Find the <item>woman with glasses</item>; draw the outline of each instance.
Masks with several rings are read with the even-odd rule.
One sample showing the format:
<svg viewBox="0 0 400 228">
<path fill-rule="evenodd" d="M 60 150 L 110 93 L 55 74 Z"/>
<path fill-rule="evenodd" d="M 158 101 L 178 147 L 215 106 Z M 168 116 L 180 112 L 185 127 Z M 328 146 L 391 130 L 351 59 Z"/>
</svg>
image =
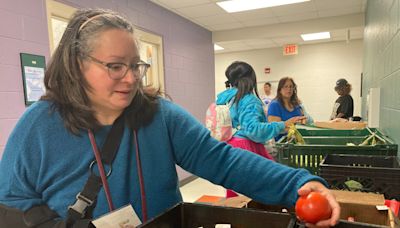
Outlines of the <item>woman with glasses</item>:
<svg viewBox="0 0 400 228">
<path fill-rule="evenodd" d="M 335 224 L 338 220 L 340 209 L 333 196 L 325 186 L 324 180 L 303 170 L 298 170 L 280 165 L 214 140 L 204 126 L 180 107 L 160 97 L 156 90 L 143 86 L 142 80 L 149 65 L 141 61 L 132 25 L 124 18 L 112 11 L 83 9 L 76 12 L 69 23 L 45 73 L 46 94 L 40 100 L 29 107 L 9 137 L 0 165 L 0 227 L 93 227 L 92 221 L 110 212 L 121 219 L 121 224 L 108 225 L 112 227 L 127 226 L 126 222 L 133 226 L 159 215 L 169 208 L 182 201 L 176 165 L 213 182 L 236 190 L 264 203 L 293 205 L 299 196 L 312 191 L 322 192 L 330 202 L 334 212 L 329 220 L 321 221 L 319 225 Z M 120 207 L 132 205 L 131 217 L 126 217 Z"/>
<path fill-rule="evenodd" d="M 270 103 L 268 111 L 268 122 L 274 122 L 285 121 L 293 117 L 298 116 L 305 116 L 302 122 L 303 124 L 308 123 L 312 123 L 313 121 L 312 116 L 308 115 L 303 106 L 298 98 L 297 93 L 297 86 L 292 78 L 288 77 L 280 78 L 278 85 L 276 98 Z M 282 134 L 275 138 L 275 140 L 279 140 L 284 134 Z"/>
</svg>

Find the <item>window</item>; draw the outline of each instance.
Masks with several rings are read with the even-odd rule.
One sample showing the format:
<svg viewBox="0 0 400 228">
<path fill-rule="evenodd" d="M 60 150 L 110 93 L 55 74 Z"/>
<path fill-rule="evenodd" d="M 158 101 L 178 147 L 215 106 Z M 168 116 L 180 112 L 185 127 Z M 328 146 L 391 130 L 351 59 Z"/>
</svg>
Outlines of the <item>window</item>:
<svg viewBox="0 0 400 228">
<path fill-rule="evenodd" d="M 51 55 L 57 46 L 67 25 L 69 20 L 73 14 L 76 10 L 76 9 L 67 5 L 57 2 L 53 0 L 46 0 L 47 17 L 48 23 L 48 29 L 50 45 L 50 49 Z"/>
<path fill-rule="evenodd" d="M 146 76 L 144 80 L 145 85 L 151 85 L 156 88 L 160 88 L 163 91 L 165 91 L 164 83 L 163 60 L 163 56 L 162 49 L 163 51 L 162 41 L 162 37 L 157 35 L 146 32 L 140 29 L 136 28 L 135 34 L 139 42 L 139 47 L 141 59 L 150 64 L 151 65 Z"/>
</svg>

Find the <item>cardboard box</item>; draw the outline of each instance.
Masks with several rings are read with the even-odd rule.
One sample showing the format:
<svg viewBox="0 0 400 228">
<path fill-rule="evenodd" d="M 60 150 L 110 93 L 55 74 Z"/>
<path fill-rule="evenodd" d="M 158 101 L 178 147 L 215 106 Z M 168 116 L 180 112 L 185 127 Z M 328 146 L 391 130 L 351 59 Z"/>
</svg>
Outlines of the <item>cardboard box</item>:
<svg viewBox="0 0 400 228">
<path fill-rule="evenodd" d="M 255 209 L 272 212 L 281 212 L 279 213 L 293 212 L 294 214 L 294 207 L 292 208 L 288 208 L 283 206 L 277 205 L 268 205 L 260 203 L 257 202 L 252 200 L 252 199 L 245 196 L 237 196 L 239 197 L 225 198 L 224 198 L 218 201 L 219 202 L 214 202 L 212 205 L 228 207 L 241 208 L 246 208 Z"/>
<path fill-rule="evenodd" d="M 379 194 L 359 192 L 355 192 L 336 190 L 331 190 L 335 196 L 341 207 L 341 219 L 345 220 L 349 220 L 349 217 L 353 218 L 355 222 L 366 223 L 371 224 L 382 225 L 393 228 L 400 227 L 400 224 L 393 214 L 385 205 L 385 200 L 383 195 Z M 377 208 L 383 208 L 380 210 Z"/>
<path fill-rule="evenodd" d="M 251 200 L 251 199 L 245 196 L 236 196 L 238 197 L 224 198 L 222 199 L 217 202 L 213 203 L 213 205 L 220 206 L 230 207 L 239 208 L 243 208 L 247 207 L 247 205 Z"/>
<path fill-rule="evenodd" d="M 216 203 L 225 199 L 225 197 L 217 196 L 208 195 L 204 195 L 202 196 L 195 201 L 195 203 L 199 203 L 206 204 L 214 205 Z"/>
<path fill-rule="evenodd" d="M 349 223 L 347 218 L 352 217 L 357 224 L 365 224 L 365 227 L 377 227 L 400 228 L 400 222 L 387 207 L 382 210 L 378 210 L 376 206 L 380 206 L 384 208 L 385 200 L 383 195 L 379 194 L 358 192 L 354 192 L 338 190 L 331 190 L 335 196 L 341 207 L 341 215 L 340 219 L 345 221 L 341 221 L 342 227 Z M 286 210 L 291 213 L 294 213 L 294 208 L 288 208 L 276 205 L 267 205 L 256 202 L 245 196 L 235 197 L 226 199 L 222 199 L 212 205 L 241 208 L 244 207 L 272 212 L 284 212 L 281 210 Z"/>
<path fill-rule="evenodd" d="M 348 121 L 350 122 L 337 122 L 321 121 L 318 121 L 314 122 L 314 125 L 318 127 L 325 128 L 333 129 L 346 130 L 358 129 L 362 129 L 366 128 L 367 124 L 366 122 Z"/>
</svg>

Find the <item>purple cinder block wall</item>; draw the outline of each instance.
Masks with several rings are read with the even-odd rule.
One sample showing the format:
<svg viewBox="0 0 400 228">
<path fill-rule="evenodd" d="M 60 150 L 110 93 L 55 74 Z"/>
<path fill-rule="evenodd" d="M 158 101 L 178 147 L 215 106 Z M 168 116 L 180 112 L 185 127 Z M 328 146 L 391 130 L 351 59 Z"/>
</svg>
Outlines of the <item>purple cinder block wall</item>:
<svg viewBox="0 0 400 228">
<path fill-rule="evenodd" d="M 45 7 L 45 1 L 39 0 L 28 1 L 20 0 L 1 0 L 0 9 L 0 158 L 4 148 L 8 137 L 19 118 L 25 109 L 23 87 L 19 53 L 21 52 L 42 55 L 48 60 L 49 56 L 49 42 L 47 28 L 47 23 Z"/>
<path fill-rule="evenodd" d="M 108 8 L 122 13 L 128 17 L 133 24 L 146 30 L 162 36 L 164 48 L 164 68 L 166 93 L 170 95 L 174 102 L 182 106 L 202 122 L 204 118 L 206 108 L 214 98 L 215 91 L 214 70 L 214 56 L 211 32 L 147 0 L 65 0 L 59 2 L 78 8 Z M 23 52 L 45 56 L 48 62 L 50 55 L 45 0 L 1 0 L 0 9 L 0 133 L 0 158 L 8 137 L 19 118 L 25 110 L 23 88 L 19 53 Z M 181 179 L 188 175 L 180 171 Z"/>
</svg>

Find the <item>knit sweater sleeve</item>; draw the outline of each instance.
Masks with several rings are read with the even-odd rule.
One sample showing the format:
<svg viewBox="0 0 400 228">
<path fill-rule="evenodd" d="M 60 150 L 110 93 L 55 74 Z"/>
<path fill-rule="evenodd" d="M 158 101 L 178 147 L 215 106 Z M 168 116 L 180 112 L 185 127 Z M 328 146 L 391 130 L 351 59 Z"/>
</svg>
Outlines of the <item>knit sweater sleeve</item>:
<svg viewBox="0 0 400 228">
<path fill-rule="evenodd" d="M 320 177 L 314 176 L 304 169 L 294 169 L 269 160 L 262 157 L 237 148 L 234 148 L 227 144 L 213 139 L 207 129 L 193 117 L 181 108 L 169 102 L 163 102 L 164 120 L 168 130 L 168 137 L 171 142 L 176 163 L 184 169 L 196 175 L 206 179 L 214 183 L 236 191 L 248 196 L 258 201 L 268 204 L 274 204 L 293 205 L 298 198 L 297 191 L 302 185 L 309 181 L 314 180 L 325 182 Z"/>
<path fill-rule="evenodd" d="M 36 180 L 38 179 L 38 172 L 40 165 L 41 156 L 39 143 L 41 135 L 41 132 L 37 131 L 33 126 L 35 123 L 35 116 L 36 114 L 34 109 L 29 109 L 21 118 L 10 135 L 3 154 L 0 164 L 0 203 L 23 210 L 28 209 L 34 205 L 42 204 L 41 195 L 37 190 Z"/>
<path fill-rule="evenodd" d="M 239 103 L 238 108 L 238 117 L 240 128 L 241 134 L 247 138 L 255 142 L 262 143 L 278 135 L 283 131 L 285 127 L 284 122 L 275 122 L 269 123 L 267 122 L 261 101 L 253 95 L 248 95 L 242 99 Z"/>
</svg>

